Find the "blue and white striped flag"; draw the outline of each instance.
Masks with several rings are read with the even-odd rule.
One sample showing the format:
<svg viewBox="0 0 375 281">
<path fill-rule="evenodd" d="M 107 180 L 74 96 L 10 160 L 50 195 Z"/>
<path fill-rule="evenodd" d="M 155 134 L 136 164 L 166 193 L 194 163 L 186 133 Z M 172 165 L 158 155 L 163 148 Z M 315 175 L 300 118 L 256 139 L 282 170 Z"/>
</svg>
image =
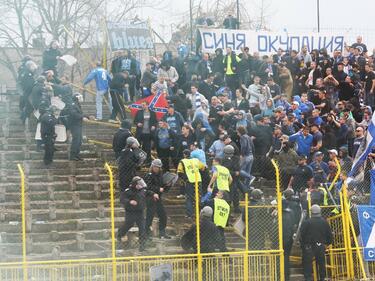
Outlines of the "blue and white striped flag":
<svg viewBox="0 0 375 281">
<path fill-rule="evenodd" d="M 363 180 L 365 171 L 366 161 L 369 154 L 375 146 L 375 114 L 373 114 L 369 125 L 366 134 L 364 142 L 362 143 L 355 156 L 355 158 L 353 162 L 352 168 L 348 175 L 348 183 L 354 180 L 354 181 L 358 182 Z"/>
</svg>

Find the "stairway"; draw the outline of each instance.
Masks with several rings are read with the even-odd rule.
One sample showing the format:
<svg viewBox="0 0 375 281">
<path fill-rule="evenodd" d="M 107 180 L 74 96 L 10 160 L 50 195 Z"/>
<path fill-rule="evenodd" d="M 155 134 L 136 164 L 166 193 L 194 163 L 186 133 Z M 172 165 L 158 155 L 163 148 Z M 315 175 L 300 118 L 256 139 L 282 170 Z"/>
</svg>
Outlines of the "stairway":
<svg viewBox="0 0 375 281">
<path fill-rule="evenodd" d="M 90 139 L 111 144 L 113 135 L 116 130 L 115 126 L 106 126 L 96 123 L 84 123 L 84 141 L 81 154 L 83 162 L 68 161 L 69 144 L 57 144 L 53 167 L 46 169 L 43 164 L 43 152 L 36 152 L 33 122 L 28 126 L 24 126 L 19 119 L 18 99 L 16 95 L 1 96 L 0 105 L 0 250 L 0 259 L 5 262 L 22 260 L 20 194 L 20 177 L 17 168 L 18 163 L 23 165 L 26 178 L 26 202 L 27 256 L 28 260 L 72 259 L 111 257 L 111 234 L 109 190 L 109 178 L 104 167 L 105 161 L 114 163 L 114 154 L 111 147 L 93 144 Z M 180 245 L 180 237 L 193 223 L 185 218 L 184 199 L 175 199 L 179 188 L 173 188 L 164 198 L 168 220 L 167 232 L 174 238 L 170 240 L 162 240 L 155 238 L 142 255 L 180 254 L 184 253 Z M 245 242 L 229 227 L 226 232 L 227 248 L 232 249 L 245 249 Z M 261 181 L 256 184 L 265 191 L 266 195 L 274 195 L 274 181 Z M 116 229 L 123 222 L 124 211 L 116 199 L 115 217 Z M 138 255 L 137 247 L 129 245 L 127 249 L 116 252 L 118 256 L 129 256 Z M 95 103 L 85 102 L 82 106 L 84 114 L 95 115 Z M 104 116 L 109 116 L 107 109 L 103 106 Z M 293 280 L 303 280 L 297 274 Z M 153 223 L 157 227 L 157 218 Z M 136 235 L 132 232 L 130 238 Z M 235 222 L 233 216 L 231 223 Z"/>
</svg>

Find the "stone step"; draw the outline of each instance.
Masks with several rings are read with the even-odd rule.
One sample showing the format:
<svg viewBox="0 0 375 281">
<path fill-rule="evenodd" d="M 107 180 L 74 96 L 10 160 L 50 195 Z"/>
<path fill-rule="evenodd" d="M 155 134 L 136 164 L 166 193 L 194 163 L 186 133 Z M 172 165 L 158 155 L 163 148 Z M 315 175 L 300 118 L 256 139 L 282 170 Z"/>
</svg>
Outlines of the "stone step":
<svg viewBox="0 0 375 281">
<path fill-rule="evenodd" d="M 56 174 L 50 173 L 50 178 L 46 178 L 46 175 L 26 175 L 26 180 L 28 184 L 32 183 L 49 182 L 54 182 L 58 183 L 65 182 L 74 181 L 78 183 L 82 182 L 95 181 L 99 181 L 108 180 L 108 174 L 103 170 L 101 174 L 98 174 L 94 177 L 92 173 L 90 174 L 76 175 L 74 176 L 70 175 Z M 20 179 L 19 175 L 13 175 L 7 177 L 7 183 L 19 184 L 20 180 Z"/>
<path fill-rule="evenodd" d="M 44 152 L 40 152 L 32 151 L 28 152 L 20 151 L 13 151 L 9 150 L 5 152 L 0 152 L 1 159 L 6 162 L 29 160 L 39 160 L 39 161 L 43 160 Z M 54 159 L 57 160 L 68 160 L 69 158 L 69 152 L 65 150 L 59 150 L 54 153 Z M 80 152 L 80 157 L 86 160 L 86 159 L 95 158 L 97 157 L 96 152 L 93 152 L 88 150 L 84 150 Z"/>
</svg>

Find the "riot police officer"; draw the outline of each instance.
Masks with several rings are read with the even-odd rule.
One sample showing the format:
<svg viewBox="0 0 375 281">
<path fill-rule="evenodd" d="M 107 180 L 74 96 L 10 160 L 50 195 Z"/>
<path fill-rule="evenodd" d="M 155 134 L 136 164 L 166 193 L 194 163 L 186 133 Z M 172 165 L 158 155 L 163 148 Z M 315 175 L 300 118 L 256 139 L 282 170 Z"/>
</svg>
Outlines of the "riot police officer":
<svg viewBox="0 0 375 281">
<path fill-rule="evenodd" d="M 152 221 L 156 212 L 159 218 L 159 237 L 162 239 L 168 239 L 172 238 L 166 234 L 166 230 L 167 218 L 164 206 L 162 200 L 162 194 L 168 191 L 168 187 L 164 186 L 163 182 L 162 163 L 160 159 L 154 159 L 151 164 L 150 171 L 144 178 L 148 190 L 153 193 L 158 195 L 158 200 L 152 197 L 147 200 L 146 225 L 146 235 L 151 236 L 150 226 L 152 225 Z"/>
<path fill-rule="evenodd" d="M 56 136 L 55 131 L 55 125 L 57 124 L 57 120 L 53 113 L 54 109 L 51 107 L 49 107 L 44 114 L 40 117 L 41 127 L 41 135 L 44 146 L 45 153 L 44 154 L 44 163 L 47 167 L 49 165 L 53 162 L 53 158 L 55 149 L 54 145 Z"/>
<path fill-rule="evenodd" d="M 301 226 L 301 235 L 302 259 L 304 275 L 306 281 L 312 281 L 312 261 L 314 256 L 318 267 L 318 275 L 319 281 L 324 281 L 326 276 L 325 259 L 325 252 L 326 246 L 331 244 L 333 239 L 332 235 L 332 231 L 328 223 L 321 215 L 321 209 L 318 205 L 314 204 L 311 208 L 311 217 L 303 222 Z"/>
<path fill-rule="evenodd" d="M 79 102 L 82 97 L 80 94 L 77 94 L 73 96 L 73 101 L 69 106 L 69 120 L 69 127 L 72 137 L 72 141 L 70 149 L 70 160 L 78 161 L 82 161 L 83 159 L 79 156 L 80 152 L 80 148 L 82 144 L 82 122 L 84 117 L 83 114 L 81 106 Z"/>
<path fill-rule="evenodd" d="M 126 146 L 121 152 L 118 160 L 119 176 L 119 180 L 120 190 L 123 191 L 129 186 L 133 177 L 135 176 L 136 170 L 140 163 L 140 160 L 138 155 L 136 152 L 139 147 L 139 142 L 133 137 L 128 137 L 126 141 Z"/>
<path fill-rule="evenodd" d="M 121 241 L 121 238 L 126 235 L 130 228 L 135 224 L 138 226 L 139 232 L 139 250 L 144 252 L 145 246 L 145 231 L 144 210 L 146 206 L 146 197 L 151 196 L 156 200 L 159 198 L 157 194 L 150 191 L 146 189 L 146 185 L 144 181 L 141 177 L 137 176 L 132 178 L 130 186 L 123 192 L 123 202 L 125 210 L 125 221 L 123 225 L 119 228 L 117 235 L 117 240 L 120 245 Z"/>
</svg>

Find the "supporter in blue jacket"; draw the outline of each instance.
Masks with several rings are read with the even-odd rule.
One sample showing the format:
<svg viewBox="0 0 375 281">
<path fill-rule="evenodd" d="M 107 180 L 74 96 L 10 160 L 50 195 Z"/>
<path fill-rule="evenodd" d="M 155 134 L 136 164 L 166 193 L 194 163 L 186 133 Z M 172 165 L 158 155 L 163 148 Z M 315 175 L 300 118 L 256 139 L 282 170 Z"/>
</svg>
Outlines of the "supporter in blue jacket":
<svg viewBox="0 0 375 281">
<path fill-rule="evenodd" d="M 98 62 L 96 68 L 92 70 L 84 80 L 83 83 L 84 86 L 88 84 L 90 81 L 95 80 L 97 92 L 96 93 L 96 119 L 98 120 L 102 120 L 103 116 L 102 115 L 102 104 L 103 96 L 108 93 L 109 85 L 111 78 L 109 74 L 106 69 L 103 68 L 100 62 Z M 111 113 L 112 111 L 111 103 L 111 99 L 109 95 L 108 94 L 109 100 L 109 107 Z"/>
</svg>

